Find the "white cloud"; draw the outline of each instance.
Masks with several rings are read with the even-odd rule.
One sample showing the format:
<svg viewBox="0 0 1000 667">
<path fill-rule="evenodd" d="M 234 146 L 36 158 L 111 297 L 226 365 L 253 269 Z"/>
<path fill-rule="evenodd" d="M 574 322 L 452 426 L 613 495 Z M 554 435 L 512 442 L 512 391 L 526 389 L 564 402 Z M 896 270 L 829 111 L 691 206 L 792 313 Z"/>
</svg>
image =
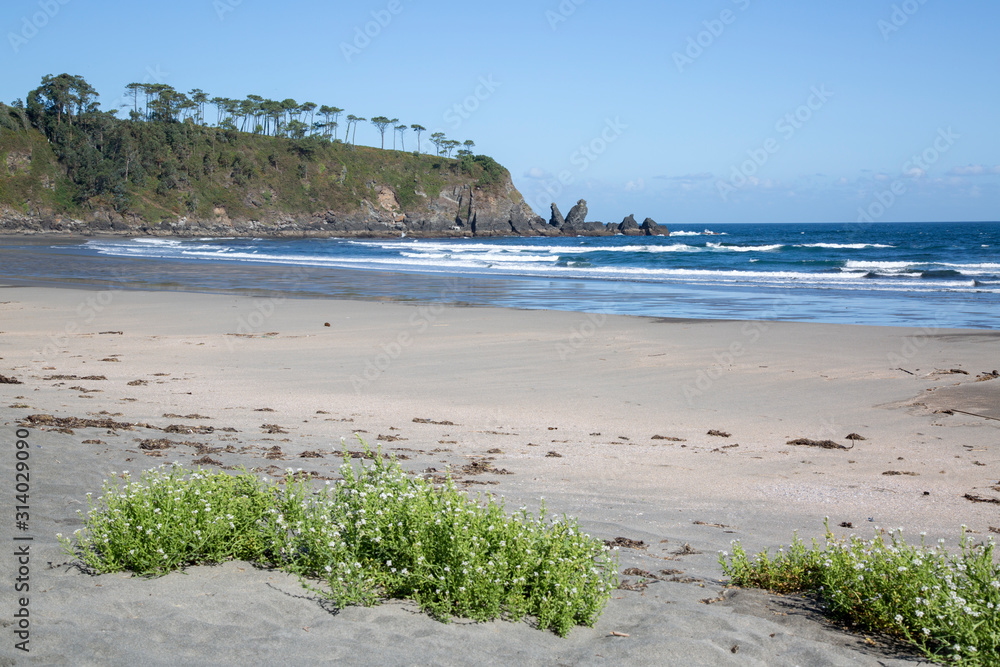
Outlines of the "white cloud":
<svg viewBox="0 0 1000 667">
<path fill-rule="evenodd" d="M 677 176 L 666 176 L 664 175 L 654 176 L 655 179 L 681 181 L 685 182 L 710 180 L 713 178 L 713 174 L 708 172 L 701 172 L 699 173 L 693 173 Z"/>
<path fill-rule="evenodd" d="M 989 167 L 977 164 L 978 165 L 970 165 L 954 167 L 949 173 L 958 176 L 965 176 L 989 174 L 1000 174 L 1000 165 Z"/>
</svg>

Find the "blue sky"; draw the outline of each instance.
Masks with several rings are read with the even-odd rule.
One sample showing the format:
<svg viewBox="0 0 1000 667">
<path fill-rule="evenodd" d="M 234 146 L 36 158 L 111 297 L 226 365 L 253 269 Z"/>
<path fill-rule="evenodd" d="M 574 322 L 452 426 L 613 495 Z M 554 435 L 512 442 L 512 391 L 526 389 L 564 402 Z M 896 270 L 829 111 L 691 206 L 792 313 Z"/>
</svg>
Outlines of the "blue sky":
<svg viewBox="0 0 1000 667">
<path fill-rule="evenodd" d="M 103 109 L 123 102 L 123 86 L 132 81 L 162 82 L 184 91 L 197 87 L 223 97 L 261 96 L 334 105 L 362 117 L 385 115 L 476 142 L 476 151 L 491 155 L 511 170 L 515 184 L 537 211 L 548 218 L 548 203 L 555 200 L 565 213 L 578 198 L 588 199 L 591 220 L 616 221 L 631 213 L 666 223 L 855 221 L 864 214 L 874 221 L 1000 220 L 1000 42 L 1000 3 L 990 0 L 846 0 L 822 3 L 787 0 L 634 1 L 568 0 L 508 0 L 502 3 L 400 0 L 325 3 L 289 0 L 279 5 L 261 0 L 174 0 L 168 3 L 108 2 L 97 0 L 5 0 L 0 10 L 0 100 L 23 98 L 47 74 L 81 74 L 100 92 Z M 379 145 L 377 129 L 367 124 L 358 129 L 357 143 Z"/>
</svg>

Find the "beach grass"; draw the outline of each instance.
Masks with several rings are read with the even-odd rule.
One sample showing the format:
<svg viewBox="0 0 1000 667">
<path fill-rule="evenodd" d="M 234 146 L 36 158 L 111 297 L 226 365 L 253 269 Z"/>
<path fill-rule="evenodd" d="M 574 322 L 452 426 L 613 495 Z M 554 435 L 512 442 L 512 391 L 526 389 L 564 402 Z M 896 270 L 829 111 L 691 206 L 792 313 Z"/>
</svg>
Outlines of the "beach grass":
<svg viewBox="0 0 1000 667">
<path fill-rule="evenodd" d="M 83 517 L 85 525 L 71 537 L 58 536 L 65 550 L 97 573 L 128 571 L 153 577 L 187 566 L 238 559 L 291 572 L 310 590 L 337 605 L 371 605 L 388 598 L 410 599 L 442 622 L 456 616 L 478 620 L 535 618 L 538 627 L 566 636 L 575 625 L 593 625 L 617 584 L 617 560 L 603 543 L 581 532 L 575 520 L 567 518 L 548 519 L 543 505 L 538 517 L 522 509 L 508 516 L 502 503 L 490 497 L 474 498 L 458 490 L 450 479 L 441 487 L 405 473 L 395 461 L 373 453 L 371 465 L 352 465 L 347 452 L 340 470 L 344 478 L 317 492 L 308 478 L 290 473 L 282 485 L 245 472 L 189 471 L 177 464 L 147 471 L 135 482 L 127 471 L 105 483 L 100 498 L 88 494 L 90 509 Z"/>
<path fill-rule="evenodd" d="M 944 547 L 943 540 L 932 546 L 925 545 L 923 534 L 919 546 L 907 544 L 900 530 L 894 532 L 878 531 L 870 541 L 853 536 L 836 540 L 827 526 L 825 545 L 807 546 L 796 536 L 788 549 L 782 548 L 772 557 L 766 550 L 750 558 L 739 542 L 734 542 L 732 555 L 722 551 L 719 560 L 724 572 L 736 586 L 765 589 L 784 594 L 813 593 L 832 617 L 858 629 L 886 633 L 911 643 L 934 661 L 971 665 L 1000 665 L 1000 567 L 994 559 L 994 541 L 971 544 L 963 526 L 959 553 L 949 554 Z"/>
</svg>

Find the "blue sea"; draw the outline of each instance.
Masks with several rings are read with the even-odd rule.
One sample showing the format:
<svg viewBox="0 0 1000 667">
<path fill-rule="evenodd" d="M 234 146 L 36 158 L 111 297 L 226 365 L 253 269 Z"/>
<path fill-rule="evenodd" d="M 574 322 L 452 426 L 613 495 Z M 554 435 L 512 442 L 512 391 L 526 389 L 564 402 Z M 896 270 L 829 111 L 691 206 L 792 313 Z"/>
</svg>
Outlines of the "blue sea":
<svg viewBox="0 0 1000 667">
<path fill-rule="evenodd" d="M 785 224 L 673 225 L 670 236 L 464 239 L 310 239 L 206 238 L 185 240 L 170 238 L 95 239 L 72 242 L 0 240 L 0 277 L 16 281 L 150 289 L 281 294 L 296 297 L 379 299 L 595 312 L 671 318 L 758 319 L 942 328 L 1000 329 L 1000 223 L 879 223 L 871 224 Z"/>
</svg>

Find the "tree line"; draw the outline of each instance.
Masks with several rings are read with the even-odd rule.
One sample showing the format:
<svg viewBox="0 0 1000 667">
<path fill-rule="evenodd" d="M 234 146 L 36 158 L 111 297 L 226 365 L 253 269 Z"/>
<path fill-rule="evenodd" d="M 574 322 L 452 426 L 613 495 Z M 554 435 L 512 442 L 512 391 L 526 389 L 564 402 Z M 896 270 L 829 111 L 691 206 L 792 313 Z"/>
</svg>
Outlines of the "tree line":
<svg viewBox="0 0 1000 667">
<path fill-rule="evenodd" d="M 307 102 L 300 103 L 291 98 L 278 101 L 251 94 L 242 99 L 212 96 L 197 87 L 184 94 L 167 84 L 134 82 L 125 85 L 126 95 L 132 99 L 130 118 L 136 121 L 175 121 L 206 125 L 206 105 L 213 105 L 216 111 L 215 127 L 272 136 L 300 139 L 310 136 L 318 136 L 328 140 L 356 144 L 357 124 L 368 122 L 375 126 L 381 137 L 381 148 L 385 149 L 385 134 L 391 127 L 394 151 L 398 134 L 401 149 L 405 151 L 405 134 L 409 129 L 417 134 L 417 152 L 420 152 L 420 135 L 428 129 L 420 124 L 398 124 L 400 119 L 377 115 L 370 119 L 350 114 L 345 117 L 346 125 L 342 140 L 337 137 L 344 108 Z M 471 155 L 475 143 L 469 139 L 463 142 L 447 138 L 442 131 L 429 135 L 438 156 L 451 157 L 453 152 L 461 146 L 457 156 Z"/>
<path fill-rule="evenodd" d="M 395 149 L 397 137 L 404 151 L 407 130 L 415 131 L 418 143 L 427 129 L 420 124 L 404 125 L 395 118 L 380 115 L 368 120 L 349 113 L 340 126 L 343 109 L 285 100 L 278 102 L 253 96 L 238 101 L 212 97 L 198 88 L 184 95 L 163 84 L 128 84 L 129 119 L 118 118 L 118 109 L 101 111 L 98 92 L 82 77 L 62 74 L 45 76 L 38 87 L 6 109 L 3 127 L 11 128 L 34 126 L 44 134 L 74 187 L 69 196 L 80 206 L 95 197 L 104 197 L 120 212 L 131 210 L 138 197 L 148 202 L 150 193 L 162 197 L 175 192 L 192 212 L 198 206 L 196 185 L 218 170 L 239 186 L 245 185 L 260 173 L 262 163 L 239 149 L 241 132 L 287 138 L 290 151 L 307 158 L 328 142 L 347 143 L 362 122 L 371 123 L 380 133 L 383 149 L 388 131 Z M 501 180 L 505 170 L 488 156 L 472 155 L 473 141 L 460 144 L 436 131 L 429 136 L 439 156 L 450 156 L 459 145 L 457 170 L 478 175 L 482 186 Z M 215 125 L 205 120 L 211 104 L 216 107 Z M 259 156 L 274 167 L 277 159 L 273 148 L 269 156 Z"/>
</svg>

